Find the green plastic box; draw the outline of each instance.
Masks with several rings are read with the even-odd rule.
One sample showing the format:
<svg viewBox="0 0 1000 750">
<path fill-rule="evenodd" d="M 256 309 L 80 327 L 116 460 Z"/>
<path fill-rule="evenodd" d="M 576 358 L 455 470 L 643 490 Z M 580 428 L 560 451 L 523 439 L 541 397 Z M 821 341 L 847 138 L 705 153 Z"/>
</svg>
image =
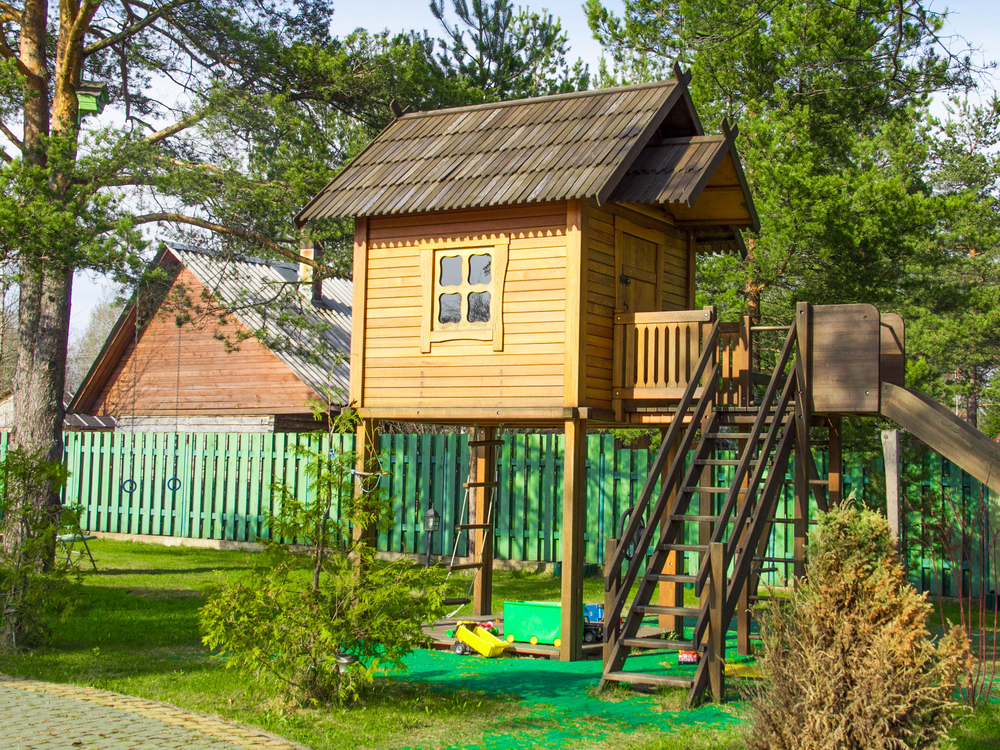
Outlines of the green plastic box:
<svg viewBox="0 0 1000 750">
<path fill-rule="evenodd" d="M 524 601 L 520 602 L 503 602 L 503 616 L 504 636 L 508 641 L 529 642 L 534 638 L 536 643 L 554 645 L 555 640 L 560 639 L 561 627 L 561 604 L 557 602 L 543 602 Z"/>
</svg>

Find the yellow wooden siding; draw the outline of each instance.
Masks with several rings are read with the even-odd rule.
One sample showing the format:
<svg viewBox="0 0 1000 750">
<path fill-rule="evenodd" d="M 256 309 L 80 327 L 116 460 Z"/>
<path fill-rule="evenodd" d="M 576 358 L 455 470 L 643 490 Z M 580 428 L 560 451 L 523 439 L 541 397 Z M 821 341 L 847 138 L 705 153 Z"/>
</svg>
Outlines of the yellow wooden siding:
<svg viewBox="0 0 1000 750">
<path fill-rule="evenodd" d="M 363 406 L 368 407 L 450 407 L 455 408 L 562 407 L 564 364 L 566 264 L 566 203 L 377 218 L 369 219 L 364 385 Z M 461 340 L 434 342 L 429 353 L 420 353 L 422 303 L 420 244 L 496 239 L 503 236 L 510 237 L 507 269 L 502 297 L 504 350 L 495 352 L 491 341 Z"/>
</svg>

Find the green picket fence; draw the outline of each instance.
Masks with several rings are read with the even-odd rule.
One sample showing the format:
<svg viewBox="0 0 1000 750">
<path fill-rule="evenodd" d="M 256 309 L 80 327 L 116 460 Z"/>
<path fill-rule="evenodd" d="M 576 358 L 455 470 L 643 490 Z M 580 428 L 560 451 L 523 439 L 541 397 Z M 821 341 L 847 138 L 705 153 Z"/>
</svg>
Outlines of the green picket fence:
<svg viewBox="0 0 1000 750">
<path fill-rule="evenodd" d="M 82 525 L 90 530 L 126 534 L 241 541 L 270 537 L 266 516 L 277 510 L 271 484 L 279 480 L 302 501 L 310 500 L 302 450 L 328 455 L 331 438 L 308 434 L 67 432 L 65 454 L 70 475 L 63 501 L 83 507 Z M 378 549 L 391 552 L 426 553 L 423 517 L 432 502 L 442 518 L 442 530 L 433 537 L 432 554 L 447 554 L 467 555 L 466 535 L 454 527 L 469 520 L 463 485 L 468 473 L 468 436 L 464 434 L 380 436 L 385 485 L 394 499 L 392 528 L 378 537 Z M 495 552 L 500 559 L 547 562 L 560 560 L 563 436 L 556 434 L 506 434 L 498 468 L 500 485 L 495 508 Z M 603 563 L 605 538 L 618 535 L 618 518 L 635 502 L 646 480 L 653 453 L 645 449 L 617 449 L 610 434 L 588 435 L 585 558 L 588 563 Z M 978 482 L 937 454 L 924 454 L 922 465 L 906 467 L 906 495 L 966 512 L 981 490 Z M 912 512 L 905 520 L 904 542 L 913 583 L 925 591 L 955 593 L 955 583 L 949 562 L 936 561 L 919 545 L 922 518 Z M 876 504 L 883 471 L 881 459 L 865 462 L 851 455 L 844 460 L 844 496 L 852 491 Z M 790 556 L 793 544 L 791 524 L 775 524 L 767 557 Z M 779 519 L 793 517 L 792 465 L 777 506 Z M 966 561 L 962 585 L 977 584 L 984 572 Z M 334 450 L 353 450 L 354 437 L 334 437 Z M 789 566 L 782 566 L 769 577 L 777 581 L 792 574 Z M 821 476 L 827 476 L 827 455 L 815 454 Z M 0 434 L 0 454 L 7 448 L 7 433 Z M 691 543 L 698 530 L 690 523 Z"/>
</svg>

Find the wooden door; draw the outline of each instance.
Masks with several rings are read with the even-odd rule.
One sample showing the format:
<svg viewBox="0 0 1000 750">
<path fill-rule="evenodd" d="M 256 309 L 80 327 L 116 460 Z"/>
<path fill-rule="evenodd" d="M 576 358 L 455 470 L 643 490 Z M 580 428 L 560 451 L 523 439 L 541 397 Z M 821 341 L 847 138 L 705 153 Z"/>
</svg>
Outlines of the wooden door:
<svg viewBox="0 0 1000 750">
<path fill-rule="evenodd" d="M 660 309 L 657 299 L 657 269 L 658 249 L 657 244 L 647 239 L 630 234 L 624 231 L 617 231 L 618 253 L 621 259 L 620 273 L 618 283 L 617 310 L 623 313 L 652 312 Z"/>
</svg>

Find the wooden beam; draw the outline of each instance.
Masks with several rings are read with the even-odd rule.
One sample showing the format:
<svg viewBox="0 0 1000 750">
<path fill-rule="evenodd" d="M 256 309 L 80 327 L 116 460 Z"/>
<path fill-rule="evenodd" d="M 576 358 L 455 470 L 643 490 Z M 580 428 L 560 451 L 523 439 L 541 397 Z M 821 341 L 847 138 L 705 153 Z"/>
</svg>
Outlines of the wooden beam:
<svg viewBox="0 0 1000 750">
<path fill-rule="evenodd" d="M 353 272 L 352 329 L 351 341 L 350 370 L 349 403 L 357 407 L 363 406 L 363 386 L 366 330 L 368 246 L 367 240 L 368 218 L 356 218 L 355 226 Z"/>
<path fill-rule="evenodd" d="M 586 400 L 587 317 L 586 303 L 587 289 L 587 272 L 586 268 L 588 207 L 583 200 L 570 200 L 567 205 L 565 329 L 564 378 L 563 406 L 576 407 L 583 405 Z"/>
<path fill-rule="evenodd" d="M 474 549 L 480 560 L 482 566 L 474 579 L 472 603 L 474 615 L 491 615 L 492 595 L 495 512 L 494 502 L 495 492 L 493 488 L 481 486 L 469 489 L 475 494 L 475 519 L 472 523 L 481 524 L 490 523 L 490 529 L 474 529 Z M 496 475 L 496 447 L 491 445 L 480 445 L 473 448 L 475 452 L 475 482 L 493 482 Z M 496 440 L 496 427 L 486 426 L 475 431 L 475 440 L 482 442 Z"/>
<path fill-rule="evenodd" d="M 687 284 L 687 305 L 689 309 L 694 309 L 695 305 L 696 295 L 696 234 L 693 230 L 688 232 Z"/>
<path fill-rule="evenodd" d="M 894 541 L 898 545 L 900 534 L 900 464 L 899 429 L 881 430 L 881 438 L 883 449 L 886 485 L 887 518 Z"/>
<path fill-rule="evenodd" d="M 586 473 L 586 421 L 574 420 L 565 421 L 565 434 L 562 531 L 561 624 L 561 638 L 560 661 L 574 661 L 582 658 L 583 628 L 583 574 L 585 519 Z"/>
<path fill-rule="evenodd" d="M 725 544 L 721 542 L 709 544 L 709 554 L 711 569 L 711 577 L 709 589 L 709 623 L 707 652 L 709 680 L 713 697 L 716 702 L 723 702 L 725 695 L 724 677 L 725 639 L 728 623 L 724 622 L 723 612 L 726 598 L 726 584 L 727 572 L 725 562 Z"/>
<path fill-rule="evenodd" d="M 684 607 L 684 584 L 674 582 L 662 582 L 659 584 L 658 601 L 660 606 L 673 607 Z M 684 552 L 672 551 L 667 556 L 662 573 L 669 575 L 683 574 L 684 558 Z M 683 616 L 675 615 L 659 615 L 659 627 L 664 630 L 683 635 L 684 620 Z M 677 456 L 677 441 L 670 448 L 667 459 L 661 472 L 661 482 L 666 481 L 670 468 Z M 669 519 L 676 497 L 676 490 L 674 489 L 669 493 L 666 507 L 660 521 L 662 530 L 669 523 Z M 667 428 L 661 428 L 661 437 L 666 438 Z"/>
<path fill-rule="evenodd" d="M 881 413 L 926 443 L 935 451 L 941 454 L 996 492 L 1000 493 L 1000 446 L 924 394 L 888 383 L 881 383 Z"/>
<path fill-rule="evenodd" d="M 620 570 L 613 572 L 612 567 L 617 550 L 618 542 L 617 538 L 606 538 L 605 543 L 605 549 L 604 572 L 607 579 L 610 575 L 611 580 L 610 585 L 606 587 L 604 602 L 604 640 L 602 656 L 605 672 L 607 670 L 615 644 L 620 634 L 620 618 L 614 622 L 609 618 L 617 596 L 620 583 Z"/>
<path fill-rule="evenodd" d="M 828 449 L 828 502 L 830 509 L 840 504 L 842 497 L 842 475 L 843 469 L 842 446 L 842 420 L 839 416 L 829 418 Z"/>
</svg>

